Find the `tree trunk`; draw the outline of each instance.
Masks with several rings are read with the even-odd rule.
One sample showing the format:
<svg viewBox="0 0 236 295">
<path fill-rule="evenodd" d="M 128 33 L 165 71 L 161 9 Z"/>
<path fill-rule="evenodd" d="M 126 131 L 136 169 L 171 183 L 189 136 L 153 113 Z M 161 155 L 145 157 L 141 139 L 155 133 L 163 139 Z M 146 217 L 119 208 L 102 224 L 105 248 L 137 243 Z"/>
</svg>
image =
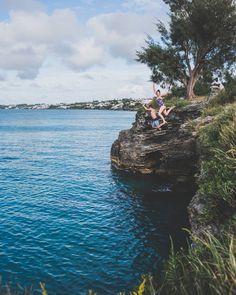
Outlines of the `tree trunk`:
<svg viewBox="0 0 236 295">
<path fill-rule="evenodd" d="M 199 75 L 204 65 L 204 60 L 201 59 L 199 62 L 191 72 L 190 77 L 190 78 L 187 83 L 187 88 L 186 97 L 187 99 L 191 99 L 195 98 L 194 89 L 196 83 L 199 77 Z"/>
<path fill-rule="evenodd" d="M 189 99 L 193 99 L 195 96 L 194 91 L 194 87 L 197 81 L 198 77 L 199 76 L 195 74 L 197 73 L 193 73 L 190 78 L 187 85 L 186 98 Z"/>
</svg>

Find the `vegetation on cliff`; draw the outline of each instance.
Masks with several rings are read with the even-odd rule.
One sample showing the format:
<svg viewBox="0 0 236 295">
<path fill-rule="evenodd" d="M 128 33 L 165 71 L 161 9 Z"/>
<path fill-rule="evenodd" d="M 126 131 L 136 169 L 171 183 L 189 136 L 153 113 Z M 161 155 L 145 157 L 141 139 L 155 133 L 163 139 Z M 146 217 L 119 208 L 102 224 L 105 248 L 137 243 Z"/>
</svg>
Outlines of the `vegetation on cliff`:
<svg viewBox="0 0 236 295">
<path fill-rule="evenodd" d="M 236 103 L 224 105 L 223 110 L 216 115 L 212 122 L 202 127 L 198 127 L 198 139 L 199 151 L 201 155 L 200 166 L 200 173 L 198 179 L 198 190 L 195 202 L 201 204 L 201 208 L 194 217 L 194 221 L 198 228 L 197 235 L 192 236 L 193 243 L 189 247 L 188 251 L 183 250 L 177 253 L 172 252 L 165 268 L 165 276 L 161 288 L 158 289 L 158 294 L 217 294 L 226 295 L 235 294 L 236 290 L 236 240 L 235 236 L 236 224 L 236 179 L 235 175 L 236 167 Z M 216 102 L 221 99 L 218 96 L 213 104 L 216 108 Z M 219 95 L 223 98 L 223 93 Z"/>
<path fill-rule="evenodd" d="M 203 295 L 208 294 L 233 295 L 236 291 L 236 263 L 235 259 L 236 245 L 235 246 L 236 241 L 235 237 L 227 232 L 223 233 L 220 238 L 216 238 L 211 233 L 203 232 L 201 237 L 192 236 L 193 243 L 189 247 L 188 253 L 183 250 L 176 254 L 172 253 L 166 265 L 165 276 L 161 287 L 158 289 L 156 294 L 160 294 Z"/>
<path fill-rule="evenodd" d="M 201 102 L 204 106 L 200 115 L 188 121 L 183 121 L 181 127 L 182 132 L 187 128 L 195 139 L 197 144 L 197 152 L 199 156 L 198 165 L 198 174 L 196 175 L 197 191 L 188 208 L 191 222 L 191 237 L 192 241 L 188 248 L 175 253 L 173 250 L 166 264 L 162 280 L 157 281 L 150 277 L 146 277 L 141 283 L 143 292 L 138 294 L 152 295 L 157 294 L 191 294 L 195 295 L 215 294 L 232 295 L 236 293 L 236 239 L 235 235 L 236 227 L 236 86 L 236 77 L 228 77 L 224 90 L 214 97 Z M 136 119 L 134 134 L 141 132 L 144 138 L 145 132 L 149 134 L 150 130 L 146 131 L 137 127 L 144 122 L 139 114 Z M 181 103 L 176 113 L 181 119 Z M 187 108 L 183 105 L 183 110 Z M 176 99 L 172 98 L 170 102 Z"/>
<path fill-rule="evenodd" d="M 200 295 L 209 294 L 232 295 L 236 293 L 236 239 L 235 235 L 236 227 L 236 117 L 236 88 L 231 85 L 233 78 L 224 91 L 212 100 L 202 112 L 202 121 L 210 114 L 213 118 L 205 126 L 200 124 L 195 125 L 194 130 L 197 134 L 198 147 L 200 156 L 199 173 L 197 182 L 198 186 L 198 190 L 194 200 L 189 209 L 190 213 L 194 214 L 194 220 L 195 234 L 192 235 L 192 243 L 187 250 L 182 250 L 177 253 L 172 252 L 166 264 L 163 281 L 156 290 L 155 293 L 143 293 L 147 294 L 193 294 Z M 196 206 L 201 208 L 192 212 L 192 207 Z"/>
<path fill-rule="evenodd" d="M 203 201 L 205 205 L 205 210 L 199 218 L 207 220 L 207 223 L 211 221 L 218 225 L 218 227 L 225 224 L 227 220 L 234 219 L 236 210 L 236 201 L 235 197 L 236 191 L 236 176 L 235 178 L 236 160 L 236 103 L 225 106 L 222 112 L 215 116 L 214 120 L 206 126 L 199 130 L 199 140 L 198 140 L 201 157 L 202 158 L 201 162 L 200 175 L 198 181 L 199 190 L 198 191 L 199 199 Z"/>
<path fill-rule="evenodd" d="M 197 177 L 198 190 L 194 201 L 199 210 L 193 212 L 194 216 L 195 229 L 191 235 L 191 243 L 187 249 L 183 249 L 176 253 L 172 248 L 170 256 L 166 263 L 162 280 L 155 281 L 151 276 L 144 276 L 139 285 L 131 293 L 119 293 L 119 295 L 158 295 L 173 294 L 180 295 L 203 295 L 207 294 L 232 295 L 236 293 L 236 239 L 235 235 L 236 225 L 236 180 L 235 176 L 236 164 L 236 88 L 229 85 L 235 85 L 232 81 L 236 81 L 233 79 L 226 85 L 225 90 L 208 102 L 202 112 L 201 118 L 194 119 L 188 124 L 197 140 L 200 157 L 199 162 L 199 173 Z M 9 289 L 4 288 L 2 294 L 11 294 Z M 42 294 L 47 294 L 46 288 L 42 285 Z M 91 295 L 96 293 L 89 291 Z M 30 290 L 27 294 L 31 294 Z"/>
</svg>

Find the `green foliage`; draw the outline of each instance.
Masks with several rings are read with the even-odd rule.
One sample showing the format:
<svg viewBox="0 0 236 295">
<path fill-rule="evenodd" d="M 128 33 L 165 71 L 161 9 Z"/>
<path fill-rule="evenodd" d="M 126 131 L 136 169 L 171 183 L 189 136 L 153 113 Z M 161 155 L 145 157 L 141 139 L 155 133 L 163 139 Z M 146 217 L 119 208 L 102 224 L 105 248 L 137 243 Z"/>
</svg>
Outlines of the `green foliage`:
<svg viewBox="0 0 236 295">
<path fill-rule="evenodd" d="M 148 275 L 144 275 L 143 277 L 142 275 L 142 280 L 138 286 L 132 291 L 127 294 L 131 295 L 155 295 L 156 293 L 155 289 L 153 285 L 153 280 L 152 276 Z M 123 292 L 121 292 L 116 295 L 124 295 L 127 293 Z"/>
<path fill-rule="evenodd" d="M 225 86 L 225 97 L 227 98 L 227 102 L 232 103 L 230 102 L 235 102 L 236 100 L 236 76 L 228 75 L 227 76 Z"/>
<path fill-rule="evenodd" d="M 207 294 L 212 295 L 218 294 L 223 295 L 233 295 L 236 291 L 236 260 L 235 256 L 236 250 L 236 240 L 234 235 L 224 233 L 219 239 L 215 238 L 211 233 L 204 232 L 201 237 L 192 236 L 193 244 L 189 248 L 187 253 L 183 250 L 176 254 L 173 250 L 167 262 L 165 272 L 165 277 L 162 286 L 158 289 L 156 294 L 197 295 L 203 295 Z"/>
<path fill-rule="evenodd" d="M 157 25 L 157 30 L 161 36 L 160 42 L 156 42 L 149 36 L 146 42 L 147 45 L 137 52 L 137 61 L 144 63 L 151 69 L 153 82 L 160 83 L 166 82 L 172 85 L 177 85 L 181 84 L 186 90 L 188 95 L 190 94 L 188 85 L 193 87 L 199 77 L 203 81 L 209 81 L 209 77 L 212 77 L 212 73 L 217 71 L 223 73 L 225 68 L 233 67 L 236 60 L 236 39 L 235 35 L 236 27 L 236 6 L 234 0 L 229 0 L 225 1 L 219 0 L 210 0 L 206 1 L 198 0 L 193 1 L 187 0 L 174 0 L 176 1 L 164 0 L 170 6 L 170 21 L 168 30 L 161 21 Z M 209 90 L 199 84 L 198 90 L 200 94 L 205 94 Z"/>
<path fill-rule="evenodd" d="M 176 86 L 171 89 L 172 96 L 177 97 L 185 97 L 186 95 L 186 91 L 185 87 L 176 87 Z"/>
<path fill-rule="evenodd" d="M 155 109 L 159 109 L 159 106 L 155 97 L 148 103 Z"/>
<path fill-rule="evenodd" d="M 204 117 L 209 116 L 214 116 L 220 114 L 222 111 L 223 113 L 224 107 L 221 105 L 217 105 L 213 106 L 208 106 L 205 108 L 204 109 L 202 112 L 202 116 Z"/>
<path fill-rule="evenodd" d="M 217 200 L 223 199 L 230 206 L 236 208 L 235 192 L 236 184 L 235 175 L 235 171 L 233 171 L 233 163 L 231 159 L 227 159 L 224 152 L 220 151 L 219 154 L 212 159 L 203 162 L 201 167 L 202 173 L 198 181 L 199 187 L 199 192 L 206 198 L 207 196 L 208 200 L 207 201 L 213 205 L 218 204 Z"/>
<path fill-rule="evenodd" d="M 210 82 L 206 82 L 199 79 L 196 83 L 195 86 L 194 90 L 196 95 L 200 96 L 209 95 L 210 91 L 211 84 Z"/>
<path fill-rule="evenodd" d="M 48 294 L 46 290 L 45 284 L 40 282 L 40 287 L 42 291 L 42 295 L 48 295 Z"/>
<path fill-rule="evenodd" d="M 190 104 L 190 102 L 188 100 L 177 97 L 175 97 L 171 95 L 171 96 L 166 97 L 164 100 L 165 105 L 168 107 L 174 106 L 178 108 L 181 108 L 186 106 Z M 154 97 L 150 102 L 150 103 L 154 109 L 159 109 L 159 105 L 158 105 L 156 100 Z"/>
<path fill-rule="evenodd" d="M 166 98 L 165 101 L 165 105 L 168 107 L 174 106 L 178 108 L 181 108 L 186 106 L 190 104 L 190 102 L 188 100 L 179 98 L 180 97 L 173 97 L 169 98 Z"/>
<path fill-rule="evenodd" d="M 236 103 L 227 106 L 223 108 L 221 108 L 222 112 L 218 115 L 216 117 L 214 121 L 200 130 L 199 131 L 199 142 L 202 154 L 209 154 L 209 152 L 214 152 L 214 149 L 217 148 L 224 149 L 224 151 L 231 148 L 231 146 L 236 144 L 236 131 L 235 127 L 236 113 Z"/>
<path fill-rule="evenodd" d="M 176 253 L 172 249 L 171 254 L 166 263 L 164 279 L 160 287 L 156 290 L 156 294 L 197 295 L 213 294 L 230 295 L 236 294 L 236 240 L 235 236 L 236 224 L 236 179 L 235 175 L 236 169 L 236 103 L 224 106 L 217 105 L 211 109 L 209 106 L 207 112 L 216 114 L 214 120 L 207 125 L 198 129 L 198 139 L 200 152 L 202 156 L 200 175 L 198 181 L 198 193 L 204 206 L 204 210 L 201 217 L 195 217 L 206 224 L 213 223 L 221 226 L 221 231 L 218 238 L 214 237 L 210 232 L 203 232 L 197 236 L 192 236 L 192 244 L 187 251 L 182 250 Z"/>
<path fill-rule="evenodd" d="M 205 82 L 198 80 L 196 83 L 194 90 L 196 95 L 199 96 L 205 96 L 209 95 L 211 84 L 212 83 L 206 82 Z M 186 97 L 186 88 L 181 86 L 178 87 L 174 86 L 171 90 L 171 96 L 176 97 Z"/>
<path fill-rule="evenodd" d="M 155 295 L 155 290 L 152 281 L 152 277 L 147 275 L 145 276 L 143 276 L 142 281 L 138 287 L 133 291 L 129 294 L 132 295 Z"/>
<path fill-rule="evenodd" d="M 226 106 L 222 112 L 217 116 L 213 122 L 204 127 L 199 130 L 199 149 L 203 159 L 201 163 L 201 169 L 198 181 L 199 190 L 198 191 L 205 206 L 205 211 L 203 215 L 198 217 L 200 220 L 206 222 L 219 222 L 224 218 L 224 223 L 233 216 L 236 209 L 236 179 L 235 175 L 236 171 L 236 103 L 231 105 Z"/>
</svg>

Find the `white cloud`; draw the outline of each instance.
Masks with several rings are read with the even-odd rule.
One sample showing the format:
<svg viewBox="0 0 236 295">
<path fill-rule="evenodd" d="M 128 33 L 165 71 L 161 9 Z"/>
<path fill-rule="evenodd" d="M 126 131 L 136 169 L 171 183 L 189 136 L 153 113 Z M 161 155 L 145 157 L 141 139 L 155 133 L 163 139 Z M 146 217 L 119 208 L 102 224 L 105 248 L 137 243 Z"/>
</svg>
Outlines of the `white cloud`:
<svg viewBox="0 0 236 295">
<path fill-rule="evenodd" d="M 43 62 L 44 58 L 40 51 L 36 52 L 38 51 L 32 47 L 28 45 L 20 44 L 16 45 L 13 45 L 9 48 L 4 48 L 0 47 L 0 53 L 1 57 L 0 62 L 0 66 L 2 69 L 13 70 L 17 70 L 23 71 L 32 68 L 36 68 L 34 69 L 40 68 Z"/>
<path fill-rule="evenodd" d="M 0 7 L 1 9 L 12 10 L 21 10 L 28 11 L 39 10 L 43 9 L 44 6 L 39 1 L 33 0 L 2 0 L 0 3 Z"/>
<path fill-rule="evenodd" d="M 152 32 L 154 28 L 152 20 L 153 19 L 146 15 L 141 16 L 137 14 L 129 13 L 113 13 L 109 14 L 104 14 L 91 18 L 88 22 L 88 27 L 93 31 L 94 37 L 97 43 L 106 48 L 107 48 L 113 57 L 122 57 L 130 60 L 134 60 L 136 56 L 136 52 L 144 43 L 144 39 L 146 38 L 146 34 Z"/>
<path fill-rule="evenodd" d="M 24 71 L 19 71 L 17 75 L 20 79 L 25 80 L 31 80 L 36 78 L 38 74 L 39 70 L 38 68 L 30 68 L 26 69 L 22 70 Z"/>
<path fill-rule="evenodd" d="M 11 11 L 9 15 L 9 20 L 0 22 L 0 33 L 1 37 L 0 48 L 0 53 L 1 57 L 0 62 L 0 68 L 7 70 L 14 70 L 18 72 L 18 77 L 25 79 L 34 79 L 39 71 L 45 60 L 50 56 L 52 58 L 56 56 L 60 58 L 71 58 L 71 65 L 75 59 L 75 67 L 79 64 L 78 59 L 75 58 L 77 49 L 79 54 L 84 54 L 86 50 L 82 48 L 77 48 L 80 39 L 83 34 L 76 16 L 70 9 L 63 9 L 61 10 L 56 10 L 50 15 L 42 11 L 27 12 L 29 11 Z M 83 67 L 86 67 L 86 63 L 84 57 L 81 55 L 80 57 L 83 62 Z M 91 64 L 91 60 L 88 61 L 88 67 Z"/>
<path fill-rule="evenodd" d="M 63 41 L 71 40 L 75 40 L 81 32 L 80 26 L 75 14 L 69 9 L 63 9 L 59 10 L 55 10 L 50 16 L 45 12 L 41 11 L 37 11 L 29 13 L 24 11 L 10 12 L 10 20 L 8 25 L 16 41 L 27 42 L 35 44 L 43 44 L 49 46 L 50 44 L 61 43 L 63 39 Z"/>
<path fill-rule="evenodd" d="M 145 97 L 146 93 L 145 89 L 143 85 L 137 85 L 127 84 L 125 85 L 119 89 L 118 94 L 121 97 L 128 97 L 126 98 L 133 97 L 137 97 L 141 98 Z"/>
<path fill-rule="evenodd" d="M 19 102 L 47 102 L 51 103 L 61 101 L 71 102 L 76 100 L 105 99 L 128 97 L 145 97 L 151 92 L 149 82 L 149 69 L 144 65 L 134 62 L 137 52 L 143 45 L 147 34 L 156 35 L 155 26 L 156 18 L 163 13 L 157 0 L 125 0 L 123 6 L 111 5 L 111 9 L 116 8 L 113 12 L 100 14 L 96 14 L 96 1 L 92 0 L 89 3 L 94 3 L 91 7 L 90 14 L 93 10 L 94 16 L 85 21 L 85 15 L 82 19 L 78 18 L 79 13 L 72 9 L 55 9 L 49 13 L 43 5 L 46 1 L 24 0 L 0 0 L 0 9 L 4 7 L 9 10 L 5 20 L 0 20 L 0 33 L 1 37 L 0 48 L 0 79 L 1 83 L 0 94 L 0 100 L 5 99 L 2 103 Z M 88 2 L 84 0 L 80 2 L 84 11 L 88 8 Z"/>
<path fill-rule="evenodd" d="M 128 65 L 123 59 L 110 60 L 103 68 L 96 66 L 83 72 L 74 72 L 65 67 L 61 67 L 57 66 L 48 68 L 44 67 L 41 70 L 37 78 L 34 82 L 27 80 L 18 81 L 10 74 L 8 79 L 0 89 L 0 104 L 23 102 L 32 103 L 44 102 L 45 103 L 87 101 L 95 99 L 104 100 L 109 99 L 129 97 L 137 98 L 148 97 L 152 95 L 152 84 L 147 81 L 149 76 L 149 70 L 145 65 L 137 64 Z"/>
<path fill-rule="evenodd" d="M 99 65 L 103 64 L 104 56 L 104 52 L 103 48 L 99 47 L 92 38 L 87 39 L 83 40 L 77 44 L 72 45 L 71 48 L 71 54 L 65 60 L 68 65 L 76 70 L 83 70 L 95 65 Z"/>
<path fill-rule="evenodd" d="M 55 58 L 64 63 L 72 69 L 78 71 L 84 70 L 95 65 L 103 65 L 108 57 L 108 52 L 113 57 L 117 58 L 121 57 L 125 59 L 134 61 L 136 54 L 136 50 L 140 48 L 144 42 L 146 32 L 152 31 L 154 27 L 152 21 L 147 15 L 141 16 L 137 14 L 127 13 L 115 13 L 98 15 L 88 20 L 87 24 L 83 28 L 80 24 L 74 12 L 69 9 L 56 10 L 50 15 L 41 10 L 30 11 L 16 10 L 10 11 L 9 20 L 0 22 L 0 32 L 1 38 L 0 49 L 0 53 L 2 57 L 0 61 L 0 68 L 7 70 L 13 70 L 17 71 L 17 76 L 22 79 L 34 79 L 37 75 L 44 62 L 49 58 Z"/>
<path fill-rule="evenodd" d="M 6 73 L 0 73 L 0 83 L 2 81 L 6 81 L 7 77 Z"/>
</svg>

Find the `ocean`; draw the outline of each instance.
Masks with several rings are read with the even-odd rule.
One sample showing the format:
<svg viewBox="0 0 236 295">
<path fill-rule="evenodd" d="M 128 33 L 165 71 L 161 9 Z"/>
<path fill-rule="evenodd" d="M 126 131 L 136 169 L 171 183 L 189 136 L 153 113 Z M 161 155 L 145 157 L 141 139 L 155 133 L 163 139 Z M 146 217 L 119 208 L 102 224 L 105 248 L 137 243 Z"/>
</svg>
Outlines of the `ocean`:
<svg viewBox="0 0 236 295">
<path fill-rule="evenodd" d="M 0 268 L 2 284 L 8 283 L 14 291 L 20 288 L 32 288 L 36 294 L 40 292 L 39 282 L 44 283 L 49 294 L 87 294 L 90 288 L 101 295 L 115 294 L 119 291 L 132 290 L 140 281 L 141 275 L 146 274 L 161 276 L 163 263 L 169 254 L 171 236 L 177 248 L 186 244 L 186 233 L 181 229 L 188 226 L 186 206 L 191 197 L 190 192 L 182 191 L 174 192 L 168 180 L 161 184 L 157 176 L 143 176 L 117 172 L 110 167 L 110 149 L 113 142 L 118 136 L 120 130 L 130 128 L 135 118 L 135 112 L 87 110 L 0 110 Z"/>
</svg>

